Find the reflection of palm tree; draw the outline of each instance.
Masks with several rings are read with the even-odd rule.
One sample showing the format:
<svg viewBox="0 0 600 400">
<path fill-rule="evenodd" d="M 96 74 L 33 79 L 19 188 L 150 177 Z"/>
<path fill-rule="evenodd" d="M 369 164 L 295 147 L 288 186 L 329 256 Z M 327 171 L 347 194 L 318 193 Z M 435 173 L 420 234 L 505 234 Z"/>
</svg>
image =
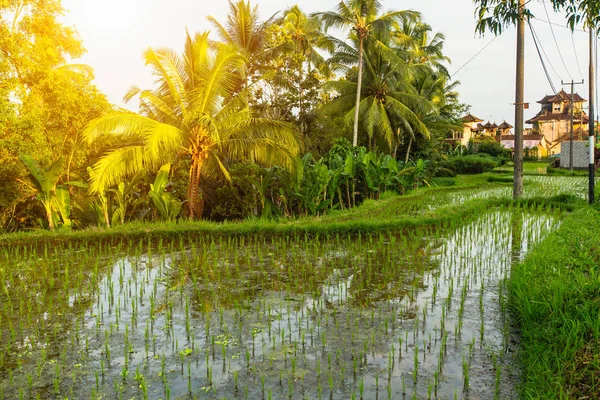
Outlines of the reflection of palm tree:
<svg viewBox="0 0 600 400">
<path fill-rule="evenodd" d="M 122 140 L 123 146 L 105 155 L 93 168 L 91 190 L 96 193 L 117 184 L 141 170 L 147 169 L 156 170 L 163 164 L 184 158 L 190 161 L 187 195 L 189 218 L 201 217 L 203 206 L 199 185 L 202 175 L 220 172 L 229 177 L 223 161 L 224 156 L 233 159 L 247 158 L 258 161 L 282 163 L 290 168 L 294 165 L 299 148 L 293 129 L 285 123 L 270 119 L 256 117 L 246 103 L 246 91 L 234 94 L 238 82 L 236 73 L 246 60 L 233 46 L 220 43 L 209 43 L 208 34 L 197 34 L 193 39 L 188 34 L 184 54 L 178 55 L 170 49 L 147 50 L 145 54 L 146 64 L 151 66 L 158 86 L 155 90 L 141 90 L 134 86 L 126 96 L 126 101 L 139 94 L 141 105 L 141 115 L 129 112 L 121 112 L 103 117 L 91 122 L 84 134 L 89 141 L 94 141 L 106 134 L 118 135 Z"/>
<path fill-rule="evenodd" d="M 385 31 L 394 20 L 404 17 L 415 16 L 419 14 L 412 11 L 393 11 L 382 15 L 378 15 L 381 9 L 381 2 L 377 0 L 343 0 L 337 6 L 335 11 L 318 13 L 316 15 L 320 17 L 326 32 L 330 27 L 347 28 L 351 28 L 352 32 L 352 36 L 357 42 L 357 47 L 358 53 L 355 62 L 358 62 L 358 72 L 355 96 L 353 144 L 356 147 L 358 143 L 358 129 L 362 89 L 363 67 L 363 56 L 365 47 L 365 43 L 371 36 L 374 31 Z"/>
</svg>

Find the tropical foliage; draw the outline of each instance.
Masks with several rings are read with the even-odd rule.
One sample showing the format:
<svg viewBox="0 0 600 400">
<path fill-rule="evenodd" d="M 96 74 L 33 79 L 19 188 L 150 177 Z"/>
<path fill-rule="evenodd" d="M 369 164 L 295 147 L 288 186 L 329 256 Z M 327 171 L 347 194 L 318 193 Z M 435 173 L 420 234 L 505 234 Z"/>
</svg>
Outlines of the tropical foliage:
<svg viewBox="0 0 600 400">
<path fill-rule="evenodd" d="M 131 87 L 123 100 L 140 102 L 138 113 L 111 107 L 91 83 L 94 75 L 88 66 L 66 63 L 85 51 L 74 30 L 58 23 L 62 11 L 59 0 L 47 2 L 8 2 L 2 10 L 0 47 L 6 57 L 0 59 L 0 128 L 0 158 L 11 161 L 0 165 L 0 178 L 9 183 L 0 189 L 1 229 L 63 225 L 108 227 L 134 220 L 192 218 L 237 219 L 249 217 L 286 217 L 322 214 L 334 209 L 348 209 L 390 190 L 399 193 L 427 184 L 446 161 L 446 136 L 455 129 L 465 107 L 458 101 L 457 84 L 447 73 L 448 59 L 444 53 L 444 36 L 425 23 L 418 12 L 403 10 L 382 11 L 382 3 L 376 0 L 341 0 L 333 10 L 307 15 L 298 4 L 262 20 L 259 7 L 246 0 L 231 1 L 225 22 L 208 16 L 213 31 L 186 35 L 182 53 L 163 48 L 149 48 L 143 58 L 156 80 L 151 88 Z M 35 171 L 54 171 L 54 188 L 46 195 L 37 185 L 31 162 L 19 162 L 20 153 L 29 154 L 37 164 Z M 51 25 L 45 31 L 32 28 L 44 20 Z M 54 52 L 36 55 L 42 43 Z M 87 189 L 67 183 L 88 180 Z"/>
</svg>

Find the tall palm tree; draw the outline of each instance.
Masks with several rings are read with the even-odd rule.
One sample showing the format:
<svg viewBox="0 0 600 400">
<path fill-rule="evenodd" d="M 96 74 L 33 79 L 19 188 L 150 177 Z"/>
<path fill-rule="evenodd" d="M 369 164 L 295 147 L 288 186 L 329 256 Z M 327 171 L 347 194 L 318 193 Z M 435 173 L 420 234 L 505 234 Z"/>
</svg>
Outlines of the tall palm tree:
<svg viewBox="0 0 600 400">
<path fill-rule="evenodd" d="M 225 164 L 225 160 L 248 159 L 252 161 L 280 163 L 291 169 L 296 165 L 299 146 L 293 127 L 283 122 L 255 116 L 246 103 L 247 90 L 236 92 L 238 72 L 247 60 L 234 46 L 221 43 L 214 44 L 209 41 L 208 32 L 191 37 L 188 33 L 184 53 L 179 55 L 169 49 L 149 49 L 145 53 L 146 64 L 151 67 L 156 78 L 156 87 L 152 90 L 141 90 L 134 86 L 125 97 L 127 101 L 139 94 L 141 113 L 121 112 L 91 121 L 84 134 L 89 143 L 100 139 L 105 135 L 116 135 L 122 139 L 123 146 L 113 150 L 104 156 L 93 168 L 90 188 L 92 192 L 101 192 L 144 169 L 157 170 L 165 163 L 186 159 L 190 162 L 187 195 L 189 218 L 201 217 L 203 205 L 200 189 L 201 177 L 207 174 L 221 173 L 229 177 Z"/>
<path fill-rule="evenodd" d="M 358 39 L 358 72 L 356 93 L 354 123 L 353 140 L 353 145 L 356 146 L 358 142 L 359 110 L 361 91 L 362 91 L 363 57 L 365 41 L 369 38 L 374 30 L 378 30 L 382 31 L 387 30 L 390 24 L 395 20 L 399 18 L 411 16 L 417 17 L 419 14 L 413 11 L 391 11 L 385 14 L 379 15 L 382 7 L 380 0 L 343 0 L 336 6 L 335 11 L 316 13 L 322 22 L 325 33 L 332 27 L 341 28 L 350 28 L 353 34 Z"/>
<path fill-rule="evenodd" d="M 297 4 L 285 10 L 282 19 L 278 22 L 282 25 L 283 30 L 291 39 L 289 42 L 285 43 L 281 51 L 301 57 L 299 69 L 300 76 L 298 92 L 299 94 L 299 115 L 302 116 L 303 112 L 303 90 L 304 64 L 306 63 L 310 73 L 310 67 L 321 67 L 324 63 L 324 59 L 317 49 L 323 38 L 319 23 L 316 18 L 309 16 L 302 12 Z M 300 122 L 300 130 L 304 134 L 304 125 Z"/>
<path fill-rule="evenodd" d="M 214 17 L 210 16 L 208 18 L 215 30 L 220 40 L 224 43 L 234 46 L 245 57 L 246 61 L 244 65 L 246 77 L 251 78 L 261 67 L 261 63 L 269 53 L 265 47 L 268 27 L 274 22 L 276 14 L 265 21 L 260 21 L 258 6 L 251 6 L 250 1 L 240 0 L 236 2 L 229 0 L 229 5 L 230 9 L 226 24 L 222 25 Z"/>
<path fill-rule="evenodd" d="M 401 18 L 394 22 L 392 30 L 397 47 L 406 51 L 406 57 L 409 62 L 415 64 L 426 64 L 431 66 L 439 73 L 450 76 L 445 65 L 450 63 L 450 59 L 444 55 L 443 50 L 445 40 L 445 36 L 441 33 L 437 32 L 432 37 L 432 27 L 419 19 L 409 18 Z"/>
<path fill-rule="evenodd" d="M 412 137 L 421 136 L 425 138 L 429 138 L 429 130 L 419 116 L 436 113 L 435 105 L 417 92 L 411 84 L 411 76 L 410 65 L 404 60 L 398 56 L 393 54 L 393 50 L 388 45 L 391 39 L 391 35 L 384 33 L 375 35 L 365 42 L 364 59 L 365 69 L 363 78 L 365 83 L 360 86 L 360 95 L 361 99 L 358 106 L 354 105 L 355 94 L 359 87 L 357 74 L 356 70 L 348 69 L 347 79 L 330 82 L 326 85 L 340 95 L 326 106 L 329 110 L 337 112 L 346 111 L 349 119 L 358 112 L 363 129 L 367 132 L 370 139 L 380 135 L 393 150 L 399 131 L 404 132 Z M 358 52 L 358 39 L 354 38 L 354 46 L 339 39 L 336 43 L 336 55 L 333 60 L 343 63 L 347 60 L 355 59 Z"/>
</svg>

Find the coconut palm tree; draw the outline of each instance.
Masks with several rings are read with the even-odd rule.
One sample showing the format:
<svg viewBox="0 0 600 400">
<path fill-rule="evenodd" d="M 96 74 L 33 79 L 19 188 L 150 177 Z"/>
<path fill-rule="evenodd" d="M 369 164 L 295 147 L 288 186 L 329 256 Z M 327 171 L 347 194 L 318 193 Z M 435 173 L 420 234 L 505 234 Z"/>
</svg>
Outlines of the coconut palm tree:
<svg viewBox="0 0 600 400">
<path fill-rule="evenodd" d="M 317 50 L 320 43 L 322 43 L 323 37 L 318 20 L 305 14 L 301 10 L 297 4 L 285 10 L 282 19 L 278 21 L 281 25 L 285 33 L 290 36 L 290 41 L 286 42 L 280 50 L 287 54 L 292 54 L 301 58 L 299 69 L 300 76 L 298 88 L 299 98 L 299 115 L 303 115 L 303 90 L 304 64 L 307 64 L 310 73 L 310 67 L 317 68 L 323 66 L 325 61 L 323 57 Z M 304 134 L 304 125 L 300 122 L 300 130 Z"/>
<path fill-rule="evenodd" d="M 326 106 L 330 111 L 335 112 L 345 111 L 348 119 L 358 113 L 362 127 L 367 133 L 370 140 L 380 135 L 386 141 L 392 151 L 400 131 L 412 137 L 421 136 L 429 138 L 429 129 L 418 116 L 431 114 L 436 112 L 434 105 L 418 93 L 411 84 L 411 66 L 399 56 L 393 54 L 393 50 L 388 46 L 392 37 L 387 32 L 375 35 L 365 42 L 364 57 L 364 84 L 359 86 L 358 79 L 358 73 L 352 69 L 347 69 L 347 79 L 330 82 L 326 85 L 340 95 Z M 354 46 L 343 41 L 336 41 L 336 53 L 334 61 L 343 65 L 345 61 L 354 59 L 359 51 L 358 39 L 354 38 Z M 360 86 L 360 99 L 359 106 L 353 105 L 356 92 Z"/>
<path fill-rule="evenodd" d="M 134 86 L 124 99 L 128 101 L 138 95 L 140 99 L 140 113 L 120 112 L 91 121 L 83 135 L 89 143 L 99 140 L 105 135 L 115 135 L 122 139 L 122 146 L 111 151 L 95 164 L 92 171 L 90 190 L 97 193 L 117 184 L 141 170 L 157 171 L 163 164 L 189 159 L 189 173 L 187 195 L 187 209 L 190 218 L 200 218 L 203 210 L 203 202 L 200 190 L 201 178 L 207 174 L 221 173 L 229 177 L 225 161 L 244 159 L 260 162 L 279 163 L 291 169 L 296 165 L 299 148 L 295 130 L 289 125 L 280 121 L 257 117 L 246 104 L 247 90 L 236 92 L 240 68 L 245 64 L 246 58 L 233 46 L 221 43 L 211 43 L 206 32 L 191 37 L 188 33 L 184 53 L 179 55 L 169 49 L 148 49 L 144 55 L 146 63 L 151 67 L 156 78 L 156 87 L 152 90 L 141 90 Z"/>
<path fill-rule="evenodd" d="M 364 62 L 363 57 L 365 41 L 371 37 L 374 30 L 385 31 L 393 21 L 400 18 L 409 16 L 418 17 L 419 13 L 412 11 L 391 11 L 385 14 L 379 15 L 382 7 L 380 0 L 342 0 L 336 7 L 335 11 L 316 13 L 315 15 L 319 17 L 326 33 L 332 27 L 345 29 L 350 28 L 354 37 L 358 40 L 358 53 L 357 58 L 358 70 L 355 105 L 353 140 L 353 145 L 357 147 L 358 139 L 358 131 L 362 86 L 363 66 Z"/>
<path fill-rule="evenodd" d="M 446 37 L 441 33 L 437 32 L 432 37 L 432 27 L 419 19 L 403 17 L 393 22 L 392 33 L 395 43 L 396 48 L 406 50 L 406 58 L 409 63 L 416 64 L 427 64 L 434 68 L 436 72 L 450 76 L 445 64 L 450 64 L 450 59 L 442 53 Z"/>
<path fill-rule="evenodd" d="M 230 0 L 229 5 L 230 9 L 227 21 L 224 26 L 213 17 L 209 15 L 208 20 L 213 26 L 219 38 L 222 42 L 233 46 L 245 57 L 246 61 L 244 65 L 244 74 L 247 78 L 251 78 L 256 72 L 260 70 L 262 62 L 267 57 L 269 53 L 266 48 L 267 31 L 270 25 L 274 23 L 276 14 L 265 21 L 260 21 L 258 6 L 251 6 L 250 1 L 240 0 L 234 2 Z"/>
</svg>

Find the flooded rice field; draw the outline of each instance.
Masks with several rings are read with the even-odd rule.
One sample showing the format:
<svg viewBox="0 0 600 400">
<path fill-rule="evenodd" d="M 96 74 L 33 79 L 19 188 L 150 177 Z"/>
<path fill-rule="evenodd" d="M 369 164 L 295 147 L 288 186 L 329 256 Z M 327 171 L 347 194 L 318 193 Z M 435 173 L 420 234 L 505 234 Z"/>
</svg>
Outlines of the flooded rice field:
<svg viewBox="0 0 600 400">
<path fill-rule="evenodd" d="M 282 238 L 237 238 L 219 237 L 159 243 L 91 244 L 75 247 L 20 248 L 3 251 L 0 267 L 0 399 L 66 398 L 119 399 L 337 399 L 468 398 L 472 399 L 515 398 L 519 374 L 513 358 L 519 346 L 507 310 L 505 279 L 522 256 L 560 223 L 560 215 L 520 210 L 493 210 L 455 228 L 417 229 L 402 233 Z"/>
</svg>

